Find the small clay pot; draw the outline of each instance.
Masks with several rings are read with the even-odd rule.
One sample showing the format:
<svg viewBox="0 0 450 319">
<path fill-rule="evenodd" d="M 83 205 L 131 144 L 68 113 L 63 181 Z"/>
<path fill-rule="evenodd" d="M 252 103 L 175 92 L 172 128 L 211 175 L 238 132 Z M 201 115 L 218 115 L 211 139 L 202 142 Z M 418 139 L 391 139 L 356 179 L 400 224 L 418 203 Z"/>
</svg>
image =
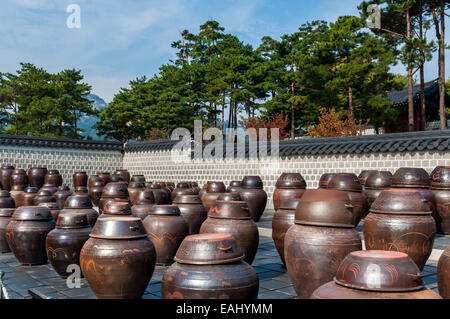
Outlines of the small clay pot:
<svg viewBox="0 0 450 319">
<path fill-rule="evenodd" d="M 56 202 L 56 198 L 54 197 L 50 191 L 41 189 L 37 194 L 34 199 L 34 205 L 37 206 L 41 203 Z"/>
<path fill-rule="evenodd" d="M 133 205 L 137 203 L 137 199 L 139 192 L 145 188 L 145 184 L 140 182 L 134 182 L 132 180 L 128 186 L 129 199 Z"/>
<path fill-rule="evenodd" d="M 71 192 L 69 187 L 65 185 L 61 186 L 59 186 L 57 192 L 54 193 L 54 197 L 56 198 L 56 202 L 58 205 L 59 209 L 63 209 L 67 198 L 72 195 L 72 192 Z"/>
<path fill-rule="evenodd" d="M 116 201 L 129 201 L 129 195 L 127 185 L 123 182 L 111 182 L 106 185 L 103 189 L 101 197 L 98 204 L 100 214 L 104 212 L 103 211 L 105 204 L 109 201 L 115 200 Z"/>
<path fill-rule="evenodd" d="M 105 185 L 106 185 L 111 182 L 111 174 L 107 172 L 103 172 L 101 173 L 97 173 L 97 177 L 98 176 L 101 178 Z"/>
<path fill-rule="evenodd" d="M 161 185 L 157 184 L 152 184 L 148 186 L 147 187 L 147 188 L 152 190 L 155 199 L 155 203 L 158 205 L 167 205 L 172 202 L 171 201 L 170 196 L 166 190 L 163 190 Z"/>
<path fill-rule="evenodd" d="M 8 225 L 15 210 L 14 208 L 0 208 L 0 253 L 6 253 L 11 252 L 7 239 L 6 232 L 7 225 Z"/>
<path fill-rule="evenodd" d="M 223 182 L 209 182 L 207 185 L 206 192 L 201 198 L 203 205 L 208 212 L 211 207 L 212 207 L 217 199 L 221 194 L 225 192 L 225 186 Z"/>
<path fill-rule="evenodd" d="M 264 212 L 267 202 L 267 193 L 263 189 L 263 184 L 261 179 L 257 176 L 245 176 L 242 182 L 242 187 L 239 194 L 243 200 L 247 203 L 251 217 L 256 223 L 260 220 Z"/>
<path fill-rule="evenodd" d="M 241 181 L 231 181 L 230 184 L 226 190 L 226 191 L 231 193 L 232 192 L 238 192 L 241 188 L 242 184 Z"/>
<path fill-rule="evenodd" d="M 22 206 L 33 206 L 35 205 L 34 200 L 37 195 L 38 191 L 39 190 L 35 187 L 27 187 L 21 197 L 21 204 L 20 202 L 19 207 Z"/>
<path fill-rule="evenodd" d="M 40 189 L 40 191 L 44 190 L 48 191 L 52 194 L 56 193 L 58 189 L 58 187 L 57 187 L 52 184 L 44 184 Z"/>
<path fill-rule="evenodd" d="M 178 183 L 176 188 L 171 192 L 171 197 L 172 201 L 179 195 L 195 195 L 196 191 L 187 183 Z"/>
<path fill-rule="evenodd" d="M 11 189 L 10 181 L 10 177 L 14 169 L 15 169 L 14 166 L 8 165 L 2 165 L 2 166 L 0 169 L 0 185 L 3 190 L 7 190 L 10 191 Z"/>
<path fill-rule="evenodd" d="M 44 180 L 45 184 L 50 184 L 56 187 L 58 187 L 62 185 L 63 181 L 62 177 L 59 171 L 57 170 L 48 170 L 46 175 L 45 176 Z"/>
<path fill-rule="evenodd" d="M 17 207 L 15 208 L 20 207 L 22 200 L 22 196 L 25 189 L 28 185 L 28 177 L 26 174 L 25 170 L 21 169 L 16 169 L 12 171 L 10 178 L 10 188 L 11 186 L 10 194 L 13 199 L 14 199 L 16 206 Z"/>
<path fill-rule="evenodd" d="M 39 189 L 44 185 L 45 181 L 45 176 L 47 173 L 47 168 L 41 167 L 31 167 L 33 168 L 29 168 L 27 173 L 30 186 L 35 187 Z"/>
<path fill-rule="evenodd" d="M 101 198 L 102 192 L 104 188 L 104 184 L 102 180 L 100 179 L 98 180 L 93 182 L 92 185 L 89 189 L 89 195 L 91 199 L 93 204 L 96 206 L 98 206 L 98 204 Z"/>
<path fill-rule="evenodd" d="M 67 211 L 74 211 L 78 213 L 82 213 L 86 214 L 90 226 L 92 227 L 94 226 L 99 215 L 97 211 L 93 209 L 92 203 L 89 197 L 89 195 L 85 194 L 76 194 L 69 196 L 66 200 L 64 208 L 60 213 L 64 213 Z"/>
<path fill-rule="evenodd" d="M 283 173 L 278 179 L 276 184 L 276 188 L 273 194 L 274 209 L 277 210 L 279 209 L 280 205 L 284 200 L 291 199 L 300 199 L 304 192 L 306 188 L 306 183 L 301 174 L 297 173 Z"/>
<path fill-rule="evenodd" d="M 124 181 L 128 183 L 130 182 L 130 177 L 131 179 L 130 173 L 125 169 L 119 169 L 121 170 L 116 170 L 114 173 L 114 175 L 120 176 L 123 180 Z"/>
<path fill-rule="evenodd" d="M 82 171 L 83 172 L 75 172 L 73 175 L 73 184 L 75 189 L 80 186 L 82 186 L 87 187 L 88 177 L 86 172 Z"/>
<path fill-rule="evenodd" d="M 137 217 L 141 218 L 141 220 L 144 220 L 148 215 L 151 209 L 155 204 L 155 199 L 152 190 L 148 189 L 141 189 L 137 196 L 137 202 L 131 208 L 132 214 Z"/>
<path fill-rule="evenodd" d="M 207 218 L 207 211 L 203 205 L 201 200 L 198 195 L 178 195 L 173 202 L 180 210 L 182 216 L 189 225 L 189 235 L 197 234 L 200 232 L 200 228 L 202 224 Z"/>
<path fill-rule="evenodd" d="M 384 189 L 390 188 L 392 184 L 392 174 L 388 171 L 377 171 L 377 172 L 369 174 L 369 176 L 367 177 L 363 192 L 365 194 L 367 202 L 369 208 Z"/>
</svg>

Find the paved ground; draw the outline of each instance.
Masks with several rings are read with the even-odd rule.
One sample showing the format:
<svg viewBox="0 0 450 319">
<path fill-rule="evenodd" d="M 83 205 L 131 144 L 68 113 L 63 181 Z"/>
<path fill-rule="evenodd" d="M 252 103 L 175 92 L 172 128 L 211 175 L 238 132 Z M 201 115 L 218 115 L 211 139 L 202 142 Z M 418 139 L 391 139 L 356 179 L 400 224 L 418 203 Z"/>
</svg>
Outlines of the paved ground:
<svg viewBox="0 0 450 319">
<path fill-rule="evenodd" d="M 82 279 L 81 288 L 68 288 L 65 280 L 59 277 L 50 264 L 38 266 L 21 266 L 11 252 L 6 254 L 0 254 L 0 269 L 6 272 L 4 280 L 10 299 L 28 299 L 32 298 L 28 289 L 33 288 L 37 293 L 56 299 L 96 299 L 94 295 L 84 279 Z M 272 240 L 270 237 L 261 237 L 258 252 L 252 265 L 259 275 L 260 282 L 259 299 L 289 299 L 296 298 L 295 292 L 279 257 Z M 142 299 L 160 299 L 161 280 L 166 267 L 157 266 L 145 293 Z M 432 260 L 427 263 L 423 272 L 426 286 L 437 292 L 436 267 L 436 260 Z M 272 213 L 268 212 L 258 225 L 266 236 L 270 236 L 271 219 Z M 434 248 L 443 249 L 450 245 L 450 236 L 437 236 Z"/>
</svg>

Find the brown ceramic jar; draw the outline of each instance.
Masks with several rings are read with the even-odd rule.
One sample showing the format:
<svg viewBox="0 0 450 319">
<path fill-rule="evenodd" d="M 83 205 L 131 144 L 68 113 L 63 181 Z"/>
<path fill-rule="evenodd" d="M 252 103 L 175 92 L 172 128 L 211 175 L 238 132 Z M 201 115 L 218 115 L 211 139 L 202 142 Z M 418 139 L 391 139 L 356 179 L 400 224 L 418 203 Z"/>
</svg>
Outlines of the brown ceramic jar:
<svg viewBox="0 0 450 319">
<path fill-rule="evenodd" d="M 256 176 L 245 176 L 242 182 L 242 187 L 239 193 L 240 197 L 248 204 L 250 214 L 252 218 L 255 222 L 259 221 L 263 214 L 267 203 L 267 194 L 263 188 L 263 183 L 260 177 Z"/>
<path fill-rule="evenodd" d="M 100 177 L 104 183 L 106 185 L 111 182 L 111 174 L 107 172 L 102 172 L 95 174 Z"/>
<path fill-rule="evenodd" d="M 436 203 L 437 221 L 437 227 L 438 233 L 446 235 L 450 235 L 450 166 L 440 166 L 435 169 L 431 174 L 431 186 L 430 190 L 433 192 L 435 199 Z"/>
<path fill-rule="evenodd" d="M 191 187 L 190 187 L 188 183 L 185 183 L 181 182 L 183 183 L 178 183 L 176 188 L 171 192 L 171 197 L 172 201 L 179 195 L 195 195 L 195 190 Z"/>
<path fill-rule="evenodd" d="M 206 195 L 208 184 L 211 182 L 209 181 L 206 183 L 205 183 L 199 192 L 199 194 L 198 194 L 200 197 L 201 199 L 205 193 Z"/>
<path fill-rule="evenodd" d="M 46 244 L 47 256 L 56 272 L 64 279 L 73 272 L 68 270 L 68 265 L 79 265 L 80 252 L 85 242 L 89 239 L 89 235 L 91 231 L 86 214 L 73 212 L 60 214 L 56 222 L 56 228 L 49 232 L 46 239 Z"/>
<path fill-rule="evenodd" d="M 45 184 L 40 188 L 40 192 L 41 191 L 45 190 L 50 192 L 52 194 L 56 193 L 58 188 L 59 187 L 57 187 L 52 184 Z"/>
<path fill-rule="evenodd" d="M 104 188 L 104 184 L 102 180 L 100 179 L 98 180 L 93 182 L 91 187 L 89 189 L 88 193 L 91 199 L 92 203 L 97 207 L 101 198 L 102 192 Z"/>
<path fill-rule="evenodd" d="M 426 262 L 432 251 L 436 229 L 435 223 L 429 206 L 427 202 L 416 189 L 391 189 L 383 191 L 371 206 L 370 212 L 365 221 L 363 227 L 366 249 L 369 250 L 378 250 L 399 251 L 408 254 L 421 270 L 422 270 Z"/>
<path fill-rule="evenodd" d="M 422 280 L 423 276 L 413 261 L 405 254 L 400 252 L 382 251 L 356 251 L 349 254 L 342 262 L 333 281 L 323 285 L 313 292 L 312 299 L 441 299 L 436 293 L 429 289 L 425 288 Z"/>
<path fill-rule="evenodd" d="M 300 199 L 305 191 L 306 187 L 306 183 L 301 174 L 297 173 L 283 173 L 277 181 L 275 186 L 276 188 L 273 194 L 273 201 L 275 212 L 279 209 L 280 205 L 284 200 L 291 199 Z"/>
<path fill-rule="evenodd" d="M 0 253 L 6 253 L 11 252 L 7 239 L 6 232 L 7 225 L 8 225 L 15 210 L 14 208 L 0 208 Z"/>
<path fill-rule="evenodd" d="M 69 196 L 66 200 L 64 208 L 61 213 L 69 212 L 73 212 L 82 213 L 86 214 L 90 226 L 92 227 L 94 226 L 99 215 L 97 211 L 93 209 L 93 207 L 89 195 L 85 194 L 76 194 Z"/>
<path fill-rule="evenodd" d="M 87 173 L 83 171 L 78 171 L 80 172 L 75 172 L 73 175 L 73 182 L 74 188 L 78 188 L 76 187 L 81 186 L 87 187 L 88 178 Z"/>
<path fill-rule="evenodd" d="M 230 193 L 235 192 L 239 192 L 240 188 L 241 190 L 242 182 L 240 181 L 231 181 L 229 186 L 227 187 L 226 191 Z"/>
<path fill-rule="evenodd" d="M 113 174 L 110 177 L 110 182 L 123 182 L 127 183 L 123 178 L 122 176 Z"/>
<path fill-rule="evenodd" d="M 129 201 L 129 195 L 128 191 L 127 186 L 128 185 L 123 182 L 113 182 L 106 184 L 106 185 L 103 189 L 101 197 L 98 204 L 99 211 L 100 215 L 103 211 L 105 204 L 109 201 Z"/>
<path fill-rule="evenodd" d="M 60 211 L 58 204 L 55 202 L 50 202 L 46 203 L 41 203 L 37 206 L 42 206 L 48 208 L 50 211 L 52 215 L 54 221 L 56 222 Z"/>
<path fill-rule="evenodd" d="M 96 296 L 101 299 L 136 299 L 142 296 L 150 280 L 154 270 L 156 257 L 154 245 L 148 238 L 141 220 L 135 217 L 111 217 L 98 220 L 82 249 L 80 255 L 80 263 L 82 271 L 90 287 Z"/>
<path fill-rule="evenodd" d="M 359 181 L 363 188 L 364 189 L 366 182 L 366 181 L 370 174 L 379 172 L 377 171 L 379 170 L 363 170 L 358 177 Z"/>
<path fill-rule="evenodd" d="M 173 261 L 173 259 L 179 246 L 183 240 L 189 233 L 189 229 L 188 225 L 183 218 L 180 211 L 176 205 L 154 205 L 150 211 L 149 215 L 144 219 L 143 223 L 148 234 L 148 236 L 155 246 L 157 259 L 156 260 L 156 265 L 170 265 Z"/>
<path fill-rule="evenodd" d="M 128 186 L 129 199 L 133 205 L 137 203 L 137 199 L 139 192 L 145 188 L 145 184 L 140 182 L 135 182 L 131 181 Z"/>
<path fill-rule="evenodd" d="M 438 264 L 438 273 L 437 275 L 438 287 L 440 295 L 445 299 L 450 299 L 450 245 L 443 253 L 440 258 Z"/>
<path fill-rule="evenodd" d="M 189 234 L 192 235 L 200 233 L 200 228 L 202 224 L 207 218 L 207 212 L 203 205 L 201 200 L 198 195 L 179 195 L 175 197 L 173 202 L 180 210 L 182 216 L 189 226 Z"/>
<path fill-rule="evenodd" d="M 104 182 L 103 181 L 98 175 L 91 175 L 90 177 L 89 175 L 88 184 L 88 189 L 89 189 L 94 185 L 92 184 L 98 181 L 100 181 Z"/>
<path fill-rule="evenodd" d="M 152 184 L 147 187 L 147 188 L 152 190 L 155 199 L 155 203 L 158 205 L 167 205 L 171 203 L 171 201 L 170 197 L 166 191 L 162 189 L 161 185 L 157 184 Z"/>
<path fill-rule="evenodd" d="M 285 199 L 281 204 L 278 209 L 275 213 L 272 220 L 272 237 L 276 248 L 284 265 L 285 265 L 284 250 L 284 244 L 286 232 L 294 225 L 296 208 L 300 201 L 299 199 Z"/>
<path fill-rule="evenodd" d="M 145 184 L 146 180 L 144 175 L 133 175 L 130 180 L 130 182 L 134 182 L 141 183 Z"/>
<path fill-rule="evenodd" d="M 146 188 L 141 190 L 137 196 L 137 203 L 131 207 L 132 214 L 137 217 L 141 218 L 141 220 L 144 220 L 148 215 L 151 209 L 155 204 L 155 199 L 152 190 Z"/>
<path fill-rule="evenodd" d="M 208 213 L 208 217 L 205 222 L 201 225 L 200 232 L 201 234 L 214 233 L 225 233 L 233 235 L 236 239 L 239 245 L 243 251 L 245 256 L 244 260 L 250 264 L 252 263 L 256 254 L 259 242 L 259 233 L 256 223 L 251 218 L 247 204 L 242 201 L 237 202 L 221 201 L 217 201 L 215 203 Z"/>
<path fill-rule="evenodd" d="M 174 258 L 176 262 L 169 267 L 162 278 L 161 292 L 163 299 L 234 299 L 249 300 L 257 298 L 259 286 L 258 276 L 254 269 L 243 260 L 243 254 L 234 237 L 229 234 L 200 234 L 186 237 Z"/>
<path fill-rule="evenodd" d="M 38 193 L 38 189 L 35 187 L 27 187 L 24 192 L 21 197 L 21 204 L 20 202 L 19 206 L 33 206 L 35 205 L 34 200 Z"/>
<path fill-rule="evenodd" d="M 289 228 L 285 236 L 284 253 L 287 270 L 296 292 L 299 298 L 309 298 L 315 289 L 332 280 L 341 262 L 350 252 L 362 250 L 362 241 L 355 227 L 355 217 L 351 203 L 346 192 L 337 190 L 320 189 L 316 190 L 307 190 L 304 194 L 296 209 L 295 218 L 295 225 Z"/>
<path fill-rule="evenodd" d="M 74 189 L 74 193 L 77 194 L 89 194 L 88 192 L 88 188 L 85 186 L 78 186 Z"/>
<path fill-rule="evenodd" d="M 31 167 L 33 168 L 29 168 L 27 174 L 28 174 L 28 178 L 29 184 L 31 187 L 35 187 L 39 189 L 44 185 L 45 176 L 47 173 L 47 168 L 41 167 Z"/>
<path fill-rule="evenodd" d="M 9 246 L 20 263 L 26 265 L 36 265 L 45 264 L 47 261 L 47 256 L 45 246 L 46 235 L 55 227 L 55 223 L 50 212 L 46 207 L 30 206 L 23 206 L 17 209 L 12 216 L 11 220 L 6 229 L 6 234 Z"/>
<path fill-rule="evenodd" d="M 0 190 L 0 208 L 15 208 L 15 204 L 14 199 L 10 196 L 10 192 L 6 190 Z"/>
<path fill-rule="evenodd" d="M 37 206 L 41 203 L 56 202 L 56 198 L 54 197 L 50 191 L 41 189 L 34 198 L 34 205 Z"/>
<path fill-rule="evenodd" d="M 372 204 L 375 200 L 381 193 L 382 191 L 391 187 L 392 181 L 392 174 L 388 171 L 377 171 L 377 172 L 369 174 L 369 176 L 367 177 L 363 192 L 365 194 L 369 210 Z"/>
<path fill-rule="evenodd" d="M 330 181 L 336 174 L 337 173 L 326 173 L 322 175 L 321 176 L 319 180 L 319 189 L 325 189 L 327 188 Z"/>
<path fill-rule="evenodd" d="M 211 207 L 212 207 L 217 199 L 221 194 L 225 192 L 226 188 L 223 182 L 208 182 L 206 190 L 206 193 L 203 194 L 201 198 L 203 205 L 208 212 Z"/>
<path fill-rule="evenodd" d="M 10 191 L 11 189 L 10 181 L 10 177 L 14 169 L 15 169 L 14 166 L 8 165 L 2 165 L 2 167 L 0 169 L 0 185 L 2 189 Z"/>
<path fill-rule="evenodd" d="M 118 175 L 119 176 L 127 183 L 129 183 L 131 178 L 130 173 L 125 169 L 119 169 L 121 170 L 116 170 L 114 173 L 114 175 Z"/>
<path fill-rule="evenodd" d="M 130 216 L 132 215 L 131 211 L 131 207 L 129 203 L 126 201 L 110 201 L 105 204 L 104 210 L 102 214 L 98 217 L 99 219 L 103 218 L 114 217 L 123 217 Z M 133 216 L 131 217 L 135 217 L 137 216 Z"/>
<path fill-rule="evenodd" d="M 59 209 L 63 209 L 67 198 L 72 195 L 72 192 L 71 192 L 69 187 L 65 185 L 61 185 L 63 186 L 59 186 L 57 192 L 54 193 L 54 197 L 56 198 L 56 202 L 58 205 Z"/>
<path fill-rule="evenodd" d="M 45 182 L 45 184 L 50 184 L 56 187 L 57 187 L 61 186 L 63 182 L 62 177 L 59 171 L 57 170 L 48 170 L 44 180 Z"/>
<path fill-rule="evenodd" d="M 21 169 L 16 169 L 12 171 L 10 178 L 10 184 L 11 188 L 10 193 L 11 196 L 14 200 L 16 204 L 16 208 L 20 206 L 22 198 L 22 195 L 25 189 L 28 185 L 28 177 L 26 174 L 25 170 Z"/>
</svg>

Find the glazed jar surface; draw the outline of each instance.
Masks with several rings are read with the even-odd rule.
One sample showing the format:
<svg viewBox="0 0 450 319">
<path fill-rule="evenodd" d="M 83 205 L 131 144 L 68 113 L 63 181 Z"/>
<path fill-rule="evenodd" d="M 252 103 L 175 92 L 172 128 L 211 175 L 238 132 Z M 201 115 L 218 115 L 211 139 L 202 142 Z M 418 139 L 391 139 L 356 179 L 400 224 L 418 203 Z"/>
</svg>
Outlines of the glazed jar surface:
<svg viewBox="0 0 450 319">
<path fill-rule="evenodd" d="M 450 245 L 443 253 L 440 258 L 438 264 L 438 272 L 437 277 L 439 293 L 444 299 L 450 299 Z"/>
<path fill-rule="evenodd" d="M 47 168 L 39 167 L 35 167 L 28 169 L 28 173 L 27 171 L 29 183 L 31 187 L 35 187 L 39 189 L 44 185 L 45 180 L 45 176 L 47 172 Z"/>
<path fill-rule="evenodd" d="M 197 234 L 200 232 L 200 228 L 202 224 L 207 218 L 207 211 L 203 205 L 201 200 L 198 195 L 179 195 L 174 198 L 174 203 L 180 209 L 181 215 L 189 225 L 189 235 Z"/>
<path fill-rule="evenodd" d="M 0 208 L 0 253 L 6 253 L 11 252 L 11 250 L 8 243 L 6 233 L 6 229 L 8 225 L 11 220 L 11 217 L 14 212 L 15 208 Z"/>
<path fill-rule="evenodd" d="M 293 199 L 300 199 L 305 191 L 306 187 L 306 183 L 300 173 L 283 173 L 278 179 L 276 184 L 276 188 L 273 194 L 273 200 L 275 212 L 279 209 L 280 205 L 284 200 Z"/>
<path fill-rule="evenodd" d="M 48 170 L 47 173 L 44 178 L 45 184 L 50 184 L 56 187 L 57 187 L 61 186 L 63 182 L 62 177 L 59 171 L 57 170 Z"/>
<path fill-rule="evenodd" d="M 11 191 L 10 178 L 10 177 L 14 169 L 14 166 L 8 165 L 2 165 L 0 169 L 0 186 L 5 190 Z"/>
<path fill-rule="evenodd" d="M 87 173 L 83 171 L 84 172 L 75 172 L 73 175 L 73 182 L 74 188 L 81 186 L 87 187 L 88 178 Z"/>
</svg>

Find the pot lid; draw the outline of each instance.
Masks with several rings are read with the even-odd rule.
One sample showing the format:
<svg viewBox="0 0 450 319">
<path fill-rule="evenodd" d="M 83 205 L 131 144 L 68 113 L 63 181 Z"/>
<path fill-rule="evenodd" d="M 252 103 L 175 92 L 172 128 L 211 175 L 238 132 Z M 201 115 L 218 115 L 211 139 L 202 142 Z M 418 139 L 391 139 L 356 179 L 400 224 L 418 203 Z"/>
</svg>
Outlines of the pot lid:
<svg viewBox="0 0 450 319">
<path fill-rule="evenodd" d="M 359 181 L 360 181 L 361 185 L 365 185 L 367 179 L 370 174 L 378 172 L 378 170 L 363 170 L 358 177 Z"/>
<path fill-rule="evenodd" d="M 0 208 L 0 217 L 11 217 L 15 211 L 15 208 Z"/>
<path fill-rule="evenodd" d="M 450 166 L 440 166 L 436 168 L 435 168 L 431 174 L 431 188 L 434 189 L 449 189 L 450 187 Z"/>
<path fill-rule="evenodd" d="M 125 217 L 108 217 L 98 218 L 90 234 L 90 237 L 102 239 L 121 239 L 125 240 L 130 239 L 146 238 L 148 235 L 140 218 L 127 216 Z"/>
<path fill-rule="evenodd" d="M 184 264 L 205 265 L 212 265 L 232 263 L 243 259 L 244 257 L 243 253 L 236 240 L 232 235 L 216 233 L 217 234 L 204 234 L 187 236 L 181 244 L 174 258 L 176 262 Z"/>
<path fill-rule="evenodd" d="M 263 187 L 263 183 L 260 177 L 258 176 L 245 176 L 242 181 L 242 186 L 243 188 L 262 189 Z"/>
<path fill-rule="evenodd" d="M 57 220 L 56 223 L 56 228 L 68 229 L 85 228 L 89 227 L 87 216 L 85 213 L 71 212 L 67 210 L 65 212 L 58 214 Z"/>
<path fill-rule="evenodd" d="M 362 186 L 358 178 L 353 174 L 336 174 L 336 175 L 332 177 L 328 184 L 328 189 L 333 189 L 346 191 L 361 192 L 362 190 Z"/>
<path fill-rule="evenodd" d="M 392 187 L 398 187 L 403 188 L 407 187 L 418 188 L 429 188 L 431 180 L 429 175 L 424 169 L 420 168 L 400 168 L 394 173 L 392 181 Z"/>
<path fill-rule="evenodd" d="M 242 182 L 240 181 L 231 181 L 229 185 L 232 187 L 240 187 L 242 186 Z"/>
<path fill-rule="evenodd" d="M 369 174 L 369 175 L 366 180 L 365 184 L 365 188 L 368 189 L 383 189 L 391 187 L 392 183 L 392 173 L 388 171 L 377 171 L 377 172 Z"/>
<path fill-rule="evenodd" d="M 45 203 L 39 203 L 38 206 L 42 206 L 47 207 L 50 211 L 59 210 L 59 205 L 55 202 L 47 202 Z"/>
<path fill-rule="evenodd" d="M 319 188 L 327 188 L 328 186 L 329 181 L 337 174 L 334 173 L 326 173 L 322 175 L 319 180 Z"/>
<path fill-rule="evenodd" d="M 239 193 L 235 192 L 230 192 L 226 193 L 220 194 L 217 200 L 224 201 L 242 201 L 242 199 Z"/>
<path fill-rule="evenodd" d="M 390 189 L 386 190 L 383 190 L 370 207 L 370 213 L 390 214 L 421 215 L 427 215 L 432 213 L 428 202 L 418 190 L 410 189 Z"/>
<path fill-rule="evenodd" d="M 177 195 L 174 200 L 173 203 L 178 204 L 193 204 L 202 205 L 202 202 L 200 196 L 196 195 Z"/>
<path fill-rule="evenodd" d="M 295 218 L 295 223 L 304 225 L 323 226 L 336 227 L 351 228 L 355 227 L 355 222 L 356 218 L 354 214 L 350 199 L 345 191 L 325 189 L 318 189 L 316 190 L 306 190 L 301 199 L 296 209 Z"/>
<path fill-rule="evenodd" d="M 291 210 L 295 211 L 299 203 L 300 203 L 301 199 L 287 199 L 282 201 L 279 207 L 279 209 L 286 210 Z"/>
<path fill-rule="evenodd" d="M 17 208 L 14 213 L 12 217 L 13 220 L 21 220 L 25 221 L 30 220 L 36 220 L 40 221 L 53 220 L 53 218 L 50 211 L 47 207 L 39 206 L 22 206 L 18 208 Z"/>
<path fill-rule="evenodd" d="M 224 193 L 226 190 L 226 188 L 223 182 L 209 182 L 206 189 L 207 191 L 207 193 Z"/>
<path fill-rule="evenodd" d="M 93 208 L 92 203 L 88 194 L 76 194 L 69 196 L 66 200 L 64 206 L 64 208 L 74 208 L 78 209 Z"/>
<path fill-rule="evenodd" d="M 129 196 L 127 185 L 123 182 L 112 182 L 107 184 L 104 188 L 102 192 L 102 197 L 107 198 L 117 198 L 121 197 L 125 198 Z"/>
<path fill-rule="evenodd" d="M 38 193 L 39 189 L 38 191 L 38 188 L 34 187 L 26 187 L 24 191 L 26 193 Z"/>
<path fill-rule="evenodd" d="M 419 269 L 412 259 L 406 253 L 391 251 L 373 250 L 371 251 L 359 251 L 351 252 L 342 262 L 339 267 L 334 280 L 338 284 L 350 288 L 371 291 L 390 292 L 413 291 L 423 289 L 422 275 Z"/>
<path fill-rule="evenodd" d="M 131 215 L 131 207 L 129 203 L 128 202 L 116 201 L 108 201 L 105 205 L 103 209 L 103 213 L 109 215 Z"/>
<path fill-rule="evenodd" d="M 276 183 L 276 188 L 285 188 L 302 189 L 306 189 L 306 182 L 300 173 L 283 173 L 278 179 Z"/>
<path fill-rule="evenodd" d="M 251 217 L 247 203 L 244 201 L 221 201 L 217 200 L 211 208 L 208 213 L 208 217 L 214 218 L 225 219 L 231 219 L 250 220 Z"/>
<path fill-rule="evenodd" d="M 150 209 L 149 214 L 150 215 L 160 215 L 173 216 L 177 216 L 181 215 L 181 213 L 179 209 L 176 205 L 155 205 Z"/>
</svg>

